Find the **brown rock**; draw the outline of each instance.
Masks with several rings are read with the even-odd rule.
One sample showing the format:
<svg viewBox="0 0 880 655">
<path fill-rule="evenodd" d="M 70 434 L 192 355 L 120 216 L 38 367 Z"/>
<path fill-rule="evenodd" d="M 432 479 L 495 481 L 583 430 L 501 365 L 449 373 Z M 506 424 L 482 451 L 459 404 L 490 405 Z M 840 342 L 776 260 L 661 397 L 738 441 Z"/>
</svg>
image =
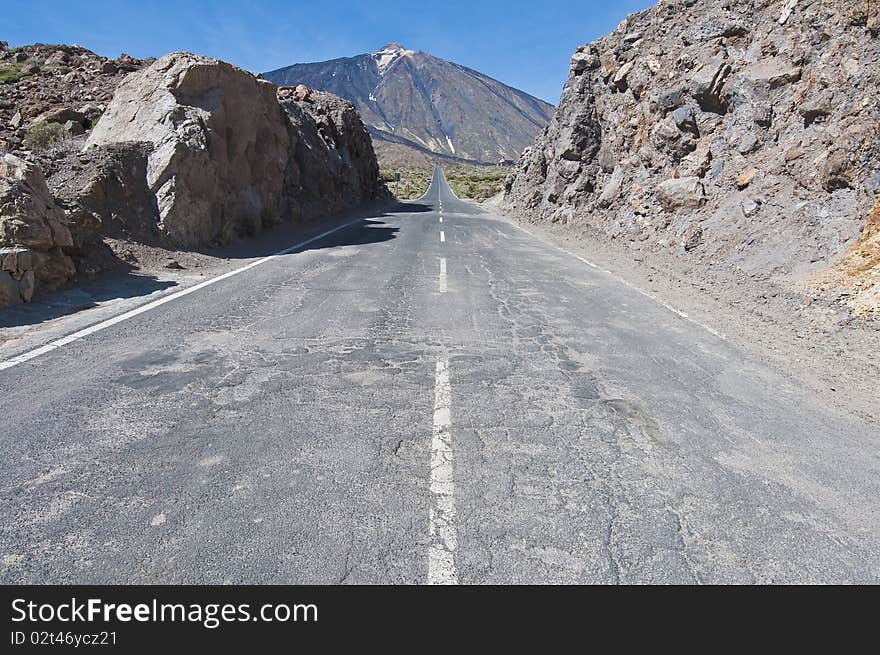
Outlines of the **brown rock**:
<svg viewBox="0 0 880 655">
<path fill-rule="evenodd" d="M 749 185 L 757 174 L 759 172 L 757 168 L 751 167 L 742 172 L 736 179 L 735 183 L 738 189 L 743 189 L 749 186 Z"/>
<path fill-rule="evenodd" d="M 687 177 L 667 180 L 657 185 L 655 192 L 662 207 L 667 210 L 673 210 L 681 208 L 696 208 L 703 204 L 705 197 L 703 186 L 699 178 L 695 177 Z"/>
</svg>

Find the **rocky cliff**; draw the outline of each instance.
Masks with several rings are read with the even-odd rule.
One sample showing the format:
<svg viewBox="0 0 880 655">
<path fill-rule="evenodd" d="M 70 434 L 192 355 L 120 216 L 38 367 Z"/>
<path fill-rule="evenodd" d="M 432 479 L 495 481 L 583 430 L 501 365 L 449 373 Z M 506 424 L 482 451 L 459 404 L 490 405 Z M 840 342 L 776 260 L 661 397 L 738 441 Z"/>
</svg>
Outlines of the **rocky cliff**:
<svg viewBox="0 0 880 655">
<path fill-rule="evenodd" d="M 108 236 L 163 246 L 194 248 L 222 244 L 237 236 L 247 236 L 280 221 L 300 222 L 336 213 L 365 202 L 388 197 L 367 131 L 351 103 L 334 96 L 305 88 L 281 89 L 234 66 L 210 58 L 174 52 L 131 74 L 120 84 L 92 132 L 40 153 L 24 151 L 6 155 L 0 168 L 0 260 L 7 275 L 0 275 L 0 305 L 29 298 L 35 292 L 63 285 L 80 268 L 92 266 L 86 256 L 90 246 Z"/>
<path fill-rule="evenodd" d="M 729 286 L 764 280 L 790 290 L 818 288 L 837 294 L 854 313 L 880 312 L 876 297 L 880 276 L 876 220 L 880 170 L 880 3 L 864 0 L 662 0 L 653 8 L 625 19 L 611 35 L 576 50 L 560 104 L 549 126 L 525 153 L 518 168 L 507 181 L 505 199 L 509 208 L 532 219 L 566 225 L 586 237 L 626 243 L 642 260 L 656 256 L 684 260 L 691 275 Z"/>
</svg>

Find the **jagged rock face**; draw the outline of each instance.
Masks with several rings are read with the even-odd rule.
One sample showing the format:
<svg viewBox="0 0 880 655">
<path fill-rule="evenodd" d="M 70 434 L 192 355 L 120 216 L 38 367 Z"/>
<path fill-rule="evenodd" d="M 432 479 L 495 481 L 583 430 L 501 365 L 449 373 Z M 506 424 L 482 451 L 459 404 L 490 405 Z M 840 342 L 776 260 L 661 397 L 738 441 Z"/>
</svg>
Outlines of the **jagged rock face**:
<svg viewBox="0 0 880 655">
<path fill-rule="evenodd" d="M 209 58 L 183 53 L 173 53 L 125 79 L 86 144 L 86 148 L 122 142 L 146 142 L 152 145 L 147 164 L 147 186 L 156 197 L 160 229 L 179 245 L 196 245 L 259 229 L 265 217 L 279 216 L 290 142 L 287 123 L 276 99 L 276 87 L 232 65 Z"/>
<path fill-rule="evenodd" d="M 286 214 L 295 220 L 305 217 L 337 213 L 353 205 L 388 196 L 387 190 L 381 179 L 370 136 L 353 104 L 332 94 L 308 89 L 301 86 L 294 89 L 283 87 L 278 90 L 278 98 L 290 121 L 290 154 L 285 179 Z"/>
<path fill-rule="evenodd" d="M 576 223 L 604 238 L 623 240 L 642 250 L 669 250 L 711 264 L 725 263 L 754 275 L 801 278 L 827 267 L 860 233 L 880 191 L 880 99 L 880 3 L 866 0 L 665 0 L 647 11 L 629 16 L 611 35 L 578 49 L 572 58 L 570 76 L 552 122 L 525 153 L 518 168 L 507 181 L 505 200 L 512 209 L 537 219 Z"/>
<path fill-rule="evenodd" d="M 388 148 L 390 144 L 411 149 L 416 157 L 435 152 L 453 161 L 457 160 L 495 163 L 500 159 L 515 160 L 547 123 L 553 108 L 550 104 L 475 71 L 420 51 L 408 49 L 391 42 L 378 51 L 324 62 L 299 64 L 264 73 L 266 78 L 278 84 L 291 85 L 300 83 L 344 97 L 353 102 L 381 147 Z"/>
<path fill-rule="evenodd" d="M 351 104 L 334 96 L 302 88 L 280 89 L 234 66 L 210 58 L 174 52 L 125 80 L 86 143 L 86 153 L 115 144 L 144 143 L 146 182 L 133 179 L 122 185 L 124 191 L 146 186 L 154 201 L 138 201 L 128 226 L 136 236 L 144 233 L 143 211 L 155 211 L 159 232 L 176 245 L 193 246 L 226 241 L 234 236 L 254 233 L 266 225 L 288 219 L 298 220 L 331 214 L 386 194 L 367 131 Z M 106 215 L 94 198 L 120 197 L 116 175 L 106 175 L 73 201 L 93 214 Z M 139 177 L 137 165 L 108 167 Z"/>
<path fill-rule="evenodd" d="M 65 213 L 56 205 L 40 169 L 35 165 L 10 154 L 0 157 L 0 307 L 29 300 L 38 286 L 42 290 L 51 290 L 66 283 L 76 272 L 72 260 L 64 251 L 74 246 Z"/>
</svg>

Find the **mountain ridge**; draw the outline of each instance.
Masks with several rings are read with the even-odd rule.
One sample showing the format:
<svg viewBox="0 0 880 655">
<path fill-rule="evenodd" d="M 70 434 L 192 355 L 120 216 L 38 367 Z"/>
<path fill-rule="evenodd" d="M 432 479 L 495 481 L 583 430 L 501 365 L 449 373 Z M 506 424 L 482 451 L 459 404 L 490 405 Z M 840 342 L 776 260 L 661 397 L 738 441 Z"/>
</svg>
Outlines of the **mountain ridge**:
<svg viewBox="0 0 880 655">
<path fill-rule="evenodd" d="M 282 86 L 293 86 L 299 84 L 337 94 L 353 102 L 378 141 L 398 142 L 403 139 L 440 156 L 487 163 L 518 159 L 521 152 L 549 122 L 554 108 L 549 103 L 463 65 L 447 61 L 423 51 L 408 49 L 393 41 L 373 52 L 319 62 L 296 64 L 263 73 L 265 79 Z M 397 138 L 383 139 L 383 133 Z"/>
</svg>

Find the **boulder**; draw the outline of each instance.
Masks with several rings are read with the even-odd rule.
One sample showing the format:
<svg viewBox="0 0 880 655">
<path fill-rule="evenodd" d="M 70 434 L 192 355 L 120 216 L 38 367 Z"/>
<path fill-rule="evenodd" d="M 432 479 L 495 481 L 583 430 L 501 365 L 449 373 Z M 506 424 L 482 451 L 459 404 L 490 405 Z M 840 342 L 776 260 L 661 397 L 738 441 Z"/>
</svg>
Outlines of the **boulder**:
<svg viewBox="0 0 880 655">
<path fill-rule="evenodd" d="M 733 69 L 723 57 L 717 57 L 704 63 L 691 75 L 689 87 L 690 94 L 699 104 L 702 110 L 722 114 L 726 112 L 727 102 L 723 95 L 723 85 Z"/>
<path fill-rule="evenodd" d="M 84 124 L 86 120 L 85 114 L 68 107 L 59 107 L 43 113 L 34 119 L 33 123 L 57 123 L 63 125 L 69 121 Z"/>
<path fill-rule="evenodd" d="M 655 192 L 659 202 L 664 209 L 671 210 L 682 208 L 696 208 L 703 204 L 705 197 L 703 186 L 698 177 L 685 177 L 665 181 L 656 186 Z"/>
<path fill-rule="evenodd" d="M 801 68 L 792 64 L 787 58 L 780 56 L 764 58 L 747 66 L 741 71 L 740 75 L 753 83 L 767 83 L 771 89 L 798 81 L 801 76 Z"/>
<path fill-rule="evenodd" d="M 693 110 L 689 107 L 680 107 L 672 112 L 672 117 L 678 129 L 684 132 L 689 132 L 699 137 L 699 132 Z"/>
<path fill-rule="evenodd" d="M 51 290 L 67 282 L 75 273 L 73 262 L 63 250 L 73 245 L 65 214 L 56 204 L 38 167 L 10 154 L 5 154 L 0 161 L 0 269 L 20 286 L 19 298 L 29 301 L 35 290 Z M 2 296 L 8 301 L 9 293 Z"/>
<path fill-rule="evenodd" d="M 146 142 L 152 145 L 147 167 L 147 185 L 157 200 L 160 228 L 176 244 L 189 246 L 223 240 L 258 229 L 265 217 L 279 215 L 290 142 L 287 123 L 275 97 L 275 87 L 234 66 L 207 57 L 174 52 L 125 78 L 86 143 L 86 148 L 122 142 Z"/>
<path fill-rule="evenodd" d="M 16 304 L 22 302 L 18 281 L 16 281 L 8 271 L 0 271 L 0 308 Z"/>
</svg>

